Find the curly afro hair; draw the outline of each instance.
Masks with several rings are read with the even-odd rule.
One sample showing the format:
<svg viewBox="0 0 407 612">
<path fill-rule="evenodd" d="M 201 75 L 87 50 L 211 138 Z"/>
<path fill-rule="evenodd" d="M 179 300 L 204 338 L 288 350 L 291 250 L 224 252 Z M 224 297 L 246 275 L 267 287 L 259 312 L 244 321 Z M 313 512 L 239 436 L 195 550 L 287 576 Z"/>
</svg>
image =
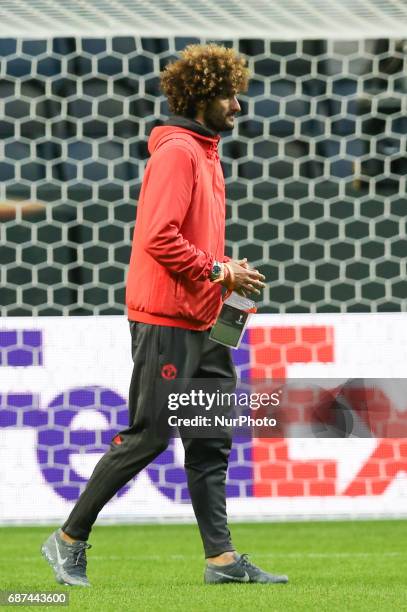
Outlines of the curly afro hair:
<svg viewBox="0 0 407 612">
<path fill-rule="evenodd" d="M 218 97 L 231 97 L 242 91 L 246 91 L 248 86 L 249 71 L 246 65 L 246 60 L 233 49 L 212 43 L 207 45 L 195 44 L 187 46 L 181 53 L 180 59 L 168 64 L 161 74 L 161 87 L 168 100 L 170 111 L 175 114 L 193 118 L 196 113 L 196 107 L 199 102 Z"/>
</svg>

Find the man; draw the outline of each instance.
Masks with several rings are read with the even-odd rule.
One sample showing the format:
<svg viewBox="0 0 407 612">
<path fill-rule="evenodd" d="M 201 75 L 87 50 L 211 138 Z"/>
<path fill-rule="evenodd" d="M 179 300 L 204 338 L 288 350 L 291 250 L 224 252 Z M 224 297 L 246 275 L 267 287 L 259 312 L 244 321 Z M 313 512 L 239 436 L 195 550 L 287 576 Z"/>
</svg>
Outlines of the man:
<svg viewBox="0 0 407 612">
<path fill-rule="evenodd" d="M 181 54 L 181 58 L 168 66 L 161 75 L 161 84 L 174 116 L 166 125 L 153 129 L 149 141 L 150 160 L 147 165 L 139 201 L 127 286 L 127 302 L 131 333 L 134 368 L 129 393 L 129 428 L 115 436 L 108 451 L 97 465 L 83 493 L 62 528 L 53 533 L 43 545 L 42 552 L 54 570 L 58 581 L 65 584 L 88 586 L 86 559 L 87 539 L 99 512 L 115 493 L 167 447 L 170 432 L 162 427 L 163 409 L 155 394 L 158 380 L 215 378 L 235 382 L 235 373 L 229 348 L 209 340 L 209 332 L 216 319 L 222 303 L 221 285 L 241 293 L 259 293 L 265 287 L 263 274 L 250 268 L 246 260 L 230 260 L 224 253 L 225 207 L 224 180 L 217 151 L 219 132 L 233 129 L 235 115 L 241 110 L 235 95 L 247 88 L 248 72 L 244 60 L 231 49 L 212 44 L 188 46 Z M 249 582 L 287 582 L 287 577 L 266 573 L 250 563 L 246 555 L 238 555 L 231 541 L 226 515 L 225 484 L 231 438 L 226 433 L 223 437 L 183 438 L 189 491 L 203 542 L 207 564 L 204 577 L 206 583 Z"/>
</svg>

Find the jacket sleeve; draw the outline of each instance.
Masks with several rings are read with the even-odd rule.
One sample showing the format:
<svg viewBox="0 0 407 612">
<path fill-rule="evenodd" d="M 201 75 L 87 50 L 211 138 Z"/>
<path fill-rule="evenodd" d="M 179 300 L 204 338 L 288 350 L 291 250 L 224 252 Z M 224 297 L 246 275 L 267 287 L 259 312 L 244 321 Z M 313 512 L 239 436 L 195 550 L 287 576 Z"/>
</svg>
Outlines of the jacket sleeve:
<svg viewBox="0 0 407 612">
<path fill-rule="evenodd" d="M 192 154 L 187 148 L 179 145 L 169 147 L 164 146 L 154 153 L 150 161 L 148 181 L 144 195 L 143 249 L 158 262 L 172 272 L 184 275 L 193 281 L 202 281 L 208 279 L 211 271 L 214 259 L 213 255 L 196 247 L 182 236 L 180 229 L 191 202 L 195 178 L 195 162 Z"/>
</svg>

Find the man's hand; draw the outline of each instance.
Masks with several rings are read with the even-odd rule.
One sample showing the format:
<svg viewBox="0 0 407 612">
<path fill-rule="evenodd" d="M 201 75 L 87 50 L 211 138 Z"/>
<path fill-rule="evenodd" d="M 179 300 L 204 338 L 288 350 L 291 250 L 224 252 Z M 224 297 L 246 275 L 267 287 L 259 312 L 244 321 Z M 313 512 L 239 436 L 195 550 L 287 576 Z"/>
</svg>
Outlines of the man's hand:
<svg viewBox="0 0 407 612">
<path fill-rule="evenodd" d="M 227 266 L 229 266 L 232 272 L 233 280 L 233 285 L 232 289 L 242 295 L 246 295 L 248 293 L 254 293 L 258 295 L 265 286 L 264 282 L 265 278 L 258 270 L 250 268 L 246 258 L 239 260 L 231 260 L 227 262 Z M 230 279 L 227 278 L 224 284 L 228 289 L 231 289 L 230 283 Z"/>
</svg>

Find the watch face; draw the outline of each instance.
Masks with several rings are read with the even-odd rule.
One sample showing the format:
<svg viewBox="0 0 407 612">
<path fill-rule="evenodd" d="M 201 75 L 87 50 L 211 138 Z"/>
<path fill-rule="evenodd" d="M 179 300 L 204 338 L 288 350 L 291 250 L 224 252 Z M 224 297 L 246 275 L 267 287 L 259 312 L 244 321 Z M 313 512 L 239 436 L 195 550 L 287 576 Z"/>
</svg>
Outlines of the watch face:
<svg viewBox="0 0 407 612">
<path fill-rule="evenodd" d="M 216 261 L 213 265 L 211 275 L 211 279 L 216 280 L 217 276 L 218 278 L 220 274 L 222 269 L 220 264 L 217 262 Z"/>
</svg>

